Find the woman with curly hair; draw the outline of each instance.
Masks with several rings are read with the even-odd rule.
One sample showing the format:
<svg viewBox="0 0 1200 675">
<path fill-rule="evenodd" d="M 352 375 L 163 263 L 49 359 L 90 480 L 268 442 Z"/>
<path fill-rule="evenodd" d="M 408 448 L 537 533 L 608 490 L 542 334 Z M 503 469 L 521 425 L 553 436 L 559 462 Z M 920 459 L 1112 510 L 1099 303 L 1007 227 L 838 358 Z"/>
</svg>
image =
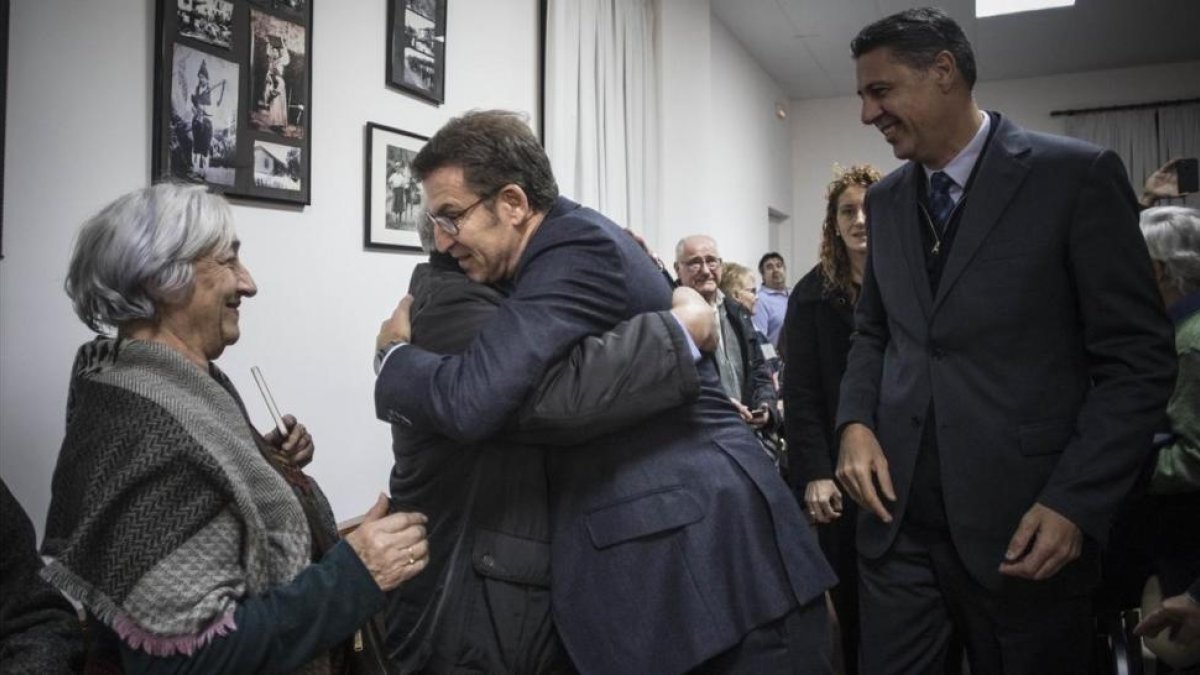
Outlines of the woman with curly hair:
<svg viewBox="0 0 1200 675">
<path fill-rule="evenodd" d="M 831 592 L 841 632 L 845 674 L 856 673 L 858 633 L 857 588 L 857 557 L 854 543 L 856 507 L 852 500 L 845 499 L 834 480 L 838 449 L 834 432 L 840 380 L 844 374 L 853 324 L 853 309 L 860 290 L 867 257 L 867 235 L 863 205 L 867 188 L 882 177 L 872 166 L 862 165 L 836 171 L 836 177 L 828 186 L 819 263 L 797 283 L 791 294 L 782 339 L 785 354 L 783 391 L 789 452 L 789 481 L 812 521 L 820 524 L 819 537 L 822 549 L 841 580 Z"/>
</svg>

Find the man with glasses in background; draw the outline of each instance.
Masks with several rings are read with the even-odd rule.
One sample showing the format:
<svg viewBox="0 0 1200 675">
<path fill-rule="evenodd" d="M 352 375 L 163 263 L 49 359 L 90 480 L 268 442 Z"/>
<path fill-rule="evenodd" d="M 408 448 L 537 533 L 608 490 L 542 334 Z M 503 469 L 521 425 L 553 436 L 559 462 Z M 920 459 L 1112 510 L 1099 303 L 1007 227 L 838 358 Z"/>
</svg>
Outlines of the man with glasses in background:
<svg viewBox="0 0 1200 675">
<path fill-rule="evenodd" d="M 714 354 L 722 387 L 743 421 L 756 430 L 771 431 L 780 424 L 776 402 L 778 398 L 749 313 L 736 299 L 724 296 L 719 287 L 722 277 L 722 260 L 715 240 L 706 235 L 691 235 L 680 240 L 676 247 L 675 271 L 680 285 L 694 289 L 713 307 L 719 317 L 718 346 Z"/>
</svg>

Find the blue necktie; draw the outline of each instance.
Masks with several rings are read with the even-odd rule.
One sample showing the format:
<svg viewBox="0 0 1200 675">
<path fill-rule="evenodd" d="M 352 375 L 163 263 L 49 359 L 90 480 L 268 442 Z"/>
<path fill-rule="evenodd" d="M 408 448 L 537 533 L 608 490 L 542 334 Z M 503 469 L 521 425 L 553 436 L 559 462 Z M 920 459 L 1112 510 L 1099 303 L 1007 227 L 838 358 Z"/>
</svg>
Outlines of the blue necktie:
<svg viewBox="0 0 1200 675">
<path fill-rule="evenodd" d="M 945 172 L 937 171 L 930 176 L 929 205 L 930 209 L 930 215 L 933 219 L 939 233 L 943 232 L 948 221 L 954 209 L 955 204 L 950 195 L 950 188 L 956 184 Z"/>
</svg>

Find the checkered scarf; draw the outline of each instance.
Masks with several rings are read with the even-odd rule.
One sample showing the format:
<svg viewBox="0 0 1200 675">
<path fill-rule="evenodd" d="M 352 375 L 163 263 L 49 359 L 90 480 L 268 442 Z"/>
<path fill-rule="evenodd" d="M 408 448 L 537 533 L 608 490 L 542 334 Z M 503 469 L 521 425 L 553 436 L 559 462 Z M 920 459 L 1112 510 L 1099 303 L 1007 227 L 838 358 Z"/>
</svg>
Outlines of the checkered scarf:
<svg viewBox="0 0 1200 675">
<path fill-rule="evenodd" d="M 305 514 L 291 487 L 262 456 L 236 393 L 219 369 L 207 374 L 174 350 L 158 343 L 100 338 L 80 348 L 73 368 L 67 414 L 67 429 L 55 473 L 43 552 L 57 559 L 42 572 L 45 578 L 78 601 L 130 646 L 157 655 L 190 654 L 216 636 L 236 630 L 232 616 L 239 600 L 292 580 L 312 559 L 312 536 Z M 329 670 L 328 658 L 322 656 L 304 669 L 313 673 Z"/>
</svg>

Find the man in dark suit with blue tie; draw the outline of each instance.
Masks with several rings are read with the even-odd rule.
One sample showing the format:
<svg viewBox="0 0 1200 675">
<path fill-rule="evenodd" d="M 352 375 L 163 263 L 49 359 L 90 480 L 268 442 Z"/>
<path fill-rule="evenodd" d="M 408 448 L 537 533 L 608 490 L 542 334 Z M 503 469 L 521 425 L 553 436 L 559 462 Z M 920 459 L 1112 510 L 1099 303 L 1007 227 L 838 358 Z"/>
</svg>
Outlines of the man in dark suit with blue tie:
<svg viewBox="0 0 1200 675">
<path fill-rule="evenodd" d="M 869 189 L 866 204 L 871 246 L 838 413 L 841 444 L 838 478 L 863 508 L 858 526 L 862 619 L 862 670 L 869 673 L 941 672 L 952 630 L 966 643 L 972 673 L 1084 673 L 1091 650 L 1090 591 L 1098 578 L 1098 553 L 1117 507 L 1133 485 L 1174 382 L 1170 327 L 1155 291 L 1148 254 L 1140 235 L 1135 198 L 1121 162 L 1112 152 L 1074 140 L 1026 131 L 998 113 L 981 111 L 973 102 L 974 55 L 960 27 L 939 9 L 916 9 L 889 16 L 863 29 L 853 43 L 863 123 L 875 126 L 906 164 Z"/>
<path fill-rule="evenodd" d="M 700 400 L 599 439 L 547 452 L 551 513 L 551 591 L 555 623 L 574 665 L 585 673 L 777 672 L 829 673 L 829 628 L 822 593 L 835 581 L 794 499 L 756 440 L 723 394 L 711 357 L 699 362 Z M 382 361 L 376 387 L 377 414 L 386 421 L 430 429 L 466 443 L 492 436 L 504 427 L 544 370 L 577 343 L 639 313 L 670 308 L 672 291 L 648 255 L 632 237 L 602 215 L 559 196 L 546 154 L 526 124 L 512 112 L 473 112 L 450 121 L 422 149 L 412 164 L 422 183 L 439 250 L 451 254 L 472 281 L 500 284 L 509 296 L 462 356 L 438 356 L 409 345 L 406 301 L 383 326 L 379 341 Z"/>
</svg>

